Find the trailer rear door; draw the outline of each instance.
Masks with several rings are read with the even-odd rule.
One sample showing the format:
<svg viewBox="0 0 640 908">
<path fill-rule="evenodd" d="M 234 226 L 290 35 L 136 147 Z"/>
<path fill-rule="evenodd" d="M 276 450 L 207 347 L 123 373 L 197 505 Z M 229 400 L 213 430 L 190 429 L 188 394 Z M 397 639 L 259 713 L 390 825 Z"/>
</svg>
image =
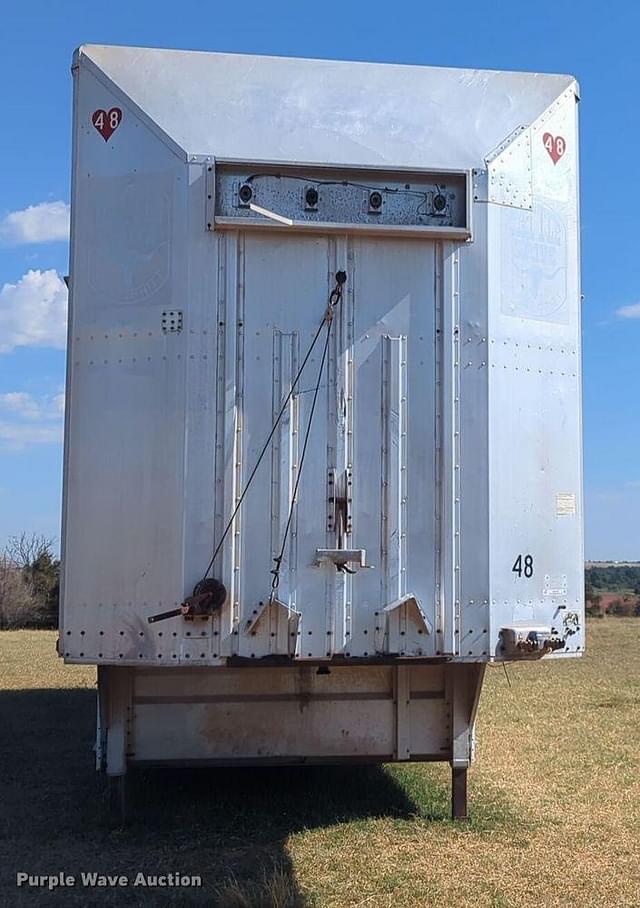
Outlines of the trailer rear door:
<svg viewBox="0 0 640 908">
<path fill-rule="evenodd" d="M 312 234 L 289 231 L 232 230 L 223 234 L 219 250 L 220 264 L 226 275 L 219 301 L 219 368 L 227 380 L 219 382 L 217 488 L 216 532 L 221 533 L 255 465 L 322 320 L 339 270 L 347 273 L 343 293 L 335 310 L 324 369 L 320 369 L 327 328 L 325 324 L 235 521 L 216 571 L 229 586 L 231 608 L 226 633 L 238 640 L 231 650 L 247 657 L 296 651 L 301 658 L 370 657 L 377 652 L 419 655 L 435 651 L 437 587 L 436 350 L 436 241 L 389 236 Z M 282 547 L 291 510 L 291 519 L 277 589 L 269 606 L 275 560 Z M 302 455 L 306 432 L 310 432 L 304 461 Z M 350 550 L 345 562 L 339 550 Z"/>
</svg>

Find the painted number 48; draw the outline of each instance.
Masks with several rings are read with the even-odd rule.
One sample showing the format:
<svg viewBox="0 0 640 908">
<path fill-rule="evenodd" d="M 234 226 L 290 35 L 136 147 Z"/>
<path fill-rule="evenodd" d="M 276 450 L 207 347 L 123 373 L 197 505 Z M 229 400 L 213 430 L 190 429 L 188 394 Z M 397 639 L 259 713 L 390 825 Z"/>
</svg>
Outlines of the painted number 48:
<svg viewBox="0 0 640 908">
<path fill-rule="evenodd" d="M 533 577 L 534 567 L 533 555 L 525 555 L 519 554 L 516 559 L 512 568 L 512 570 L 519 578 L 523 576 L 527 579 Z"/>
</svg>

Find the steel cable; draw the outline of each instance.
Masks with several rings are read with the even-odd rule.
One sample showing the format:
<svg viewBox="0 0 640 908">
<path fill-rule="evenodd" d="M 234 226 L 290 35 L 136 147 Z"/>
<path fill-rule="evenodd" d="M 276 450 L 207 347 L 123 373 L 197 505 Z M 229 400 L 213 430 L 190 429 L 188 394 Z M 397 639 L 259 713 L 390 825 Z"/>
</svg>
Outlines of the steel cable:
<svg viewBox="0 0 640 908">
<path fill-rule="evenodd" d="M 273 573 L 279 578 L 279 564 L 282 559 L 291 522 L 312 421 L 327 353 L 334 311 L 342 296 L 342 287 L 346 280 L 346 273 L 339 270 L 336 274 L 336 284 L 330 294 L 327 309 L 301 364 L 291 384 L 290 388 L 248 479 L 212 555 L 202 579 L 206 579 L 212 568 L 237 515 L 283 416 L 325 325 L 327 326 L 327 334 L 310 413 L 297 475 L 282 548 L 279 559 L 274 559 L 278 565 Z M 272 598 L 277 586 L 277 582 L 272 588 Z"/>
</svg>

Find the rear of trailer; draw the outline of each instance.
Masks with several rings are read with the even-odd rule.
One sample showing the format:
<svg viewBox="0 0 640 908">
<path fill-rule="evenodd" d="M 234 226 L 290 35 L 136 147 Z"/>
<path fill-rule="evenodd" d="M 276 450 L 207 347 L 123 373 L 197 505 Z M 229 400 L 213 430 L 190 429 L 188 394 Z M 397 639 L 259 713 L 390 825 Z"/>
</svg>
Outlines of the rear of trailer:
<svg viewBox="0 0 640 908">
<path fill-rule="evenodd" d="M 453 814 L 466 815 L 466 775 L 473 751 L 473 727 L 485 666 L 492 661 L 578 657 L 584 648 L 582 521 L 577 86 L 573 77 L 95 46 L 85 46 L 74 56 L 74 137 L 60 650 L 66 662 L 98 664 L 98 764 L 120 788 L 128 766 L 447 760 L 453 768 Z"/>
</svg>

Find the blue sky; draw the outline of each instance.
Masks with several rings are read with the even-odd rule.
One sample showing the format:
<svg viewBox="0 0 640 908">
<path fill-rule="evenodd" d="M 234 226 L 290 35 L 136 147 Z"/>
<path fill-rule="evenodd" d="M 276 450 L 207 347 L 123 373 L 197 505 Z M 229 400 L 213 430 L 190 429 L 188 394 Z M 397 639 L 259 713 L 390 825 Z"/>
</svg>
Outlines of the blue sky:
<svg viewBox="0 0 640 908">
<path fill-rule="evenodd" d="M 70 64 L 73 48 L 82 43 L 109 43 L 469 67 L 573 73 L 581 83 L 582 266 L 584 302 L 584 384 L 586 557 L 640 560 L 640 444 L 638 351 L 640 347 L 640 260 L 637 225 L 640 196 L 637 37 L 640 32 L 640 7 L 632 3 L 584 4 L 542 0 L 534 4 L 402 2 L 254 2 L 228 4 L 192 1 L 183 6 L 161 0 L 100 3 L 32 0 L 28 3 L 4 5 L 0 35 L 0 77 L 2 112 L 0 155 L 0 547 L 8 536 L 26 530 L 59 537 L 61 482 L 61 409 L 64 380 L 64 288 L 59 278 L 67 273 L 66 208 L 69 198 L 71 114 Z"/>
</svg>

